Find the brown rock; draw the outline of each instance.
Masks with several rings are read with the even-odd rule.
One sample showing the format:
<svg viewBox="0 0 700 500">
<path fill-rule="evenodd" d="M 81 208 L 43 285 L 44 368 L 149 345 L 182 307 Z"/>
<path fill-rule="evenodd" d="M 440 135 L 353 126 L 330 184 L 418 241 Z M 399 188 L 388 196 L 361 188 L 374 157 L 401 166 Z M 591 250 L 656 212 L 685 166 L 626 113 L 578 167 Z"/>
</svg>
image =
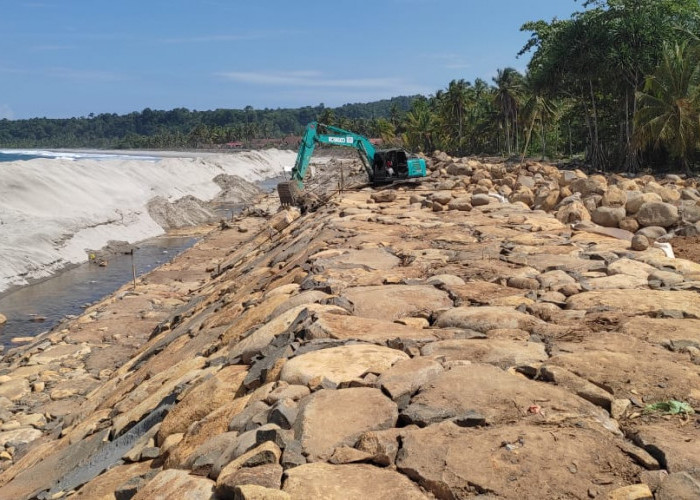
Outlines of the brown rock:
<svg viewBox="0 0 700 500">
<path fill-rule="evenodd" d="M 315 378 L 324 378 L 336 384 L 341 384 L 355 380 L 368 373 L 380 374 L 387 370 L 399 360 L 408 359 L 407 355 L 400 351 L 386 347 L 369 344 L 353 344 L 349 345 L 309 352 L 291 359 L 283 366 L 280 379 L 290 384 L 308 384 Z"/>
<path fill-rule="evenodd" d="M 288 470 L 283 490 L 288 493 L 294 498 L 313 500 L 345 500 L 351 498 L 361 498 L 367 500 L 403 499 L 408 500 L 426 500 L 427 498 L 416 485 L 403 475 L 393 471 L 363 464 L 335 465 L 320 463 L 313 463 L 304 465 Z"/>
<path fill-rule="evenodd" d="M 545 361 L 548 357 L 544 344 L 540 343 L 496 338 L 492 339 L 456 339 L 439 341 L 431 343 L 422 348 L 421 352 L 423 356 L 440 356 L 449 361 L 464 360 L 493 364 L 502 368 Z"/>
<path fill-rule="evenodd" d="M 612 490 L 625 484 L 623 477 L 634 477 L 639 470 L 624 453 L 610 444 L 611 436 L 586 428 L 564 428 L 518 424 L 478 428 L 461 428 L 451 423 L 442 423 L 417 430 L 407 431 L 402 438 L 403 445 L 396 462 L 397 469 L 438 498 L 464 498 L 488 492 L 490 496 L 501 498 L 579 498 L 591 485 L 591 478 L 596 478 L 596 482 L 605 484 L 604 490 Z"/>
<path fill-rule="evenodd" d="M 169 500 L 177 498 L 182 499 L 209 499 L 213 496 L 215 483 L 211 480 L 201 477 L 191 475 L 186 471 L 174 469 L 168 469 L 160 472 L 140 490 L 136 494 L 132 500 Z"/>
<path fill-rule="evenodd" d="M 625 207 L 627 200 L 627 193 L 616 186 L 610 186 L 604 194 L 601 202 L 603 207 Z"/>
<path fill-rule="evenodd" d="M 575 395 L 566 389 L 516 376 L 492 365 L 477 363 L 472 363 L 468 365 L 455 367 L 431 378 L 412 399 L 406 411 L 418 409 L 425 414 L 435 414 L 441 418 L 430 418 L 431 421 L 442 420 L 463 414 L 476 409 L 490 426 L 507 422 L 530 421 L 561 424 L 570 420 L 581 422 L 585 420 L 593 427 L 603 430 L 619 433 L 616 423 L 610 419 L 606 411 Z M 528 413 L 527 409 L 536 401 L 540 401 L 541 413 L 536 414 Z M 464 390 L 465 387 L 479 388 L 479 390 Z"/>
<path fill-rule="evenodd" d="M 391 190 L 385 190 L 373 193 L 372 192 L 371 199 L 377 203 L 384 203 L 393 202 L 397 196 L 395 191 Z"/>
<path fill-rule="evenodd" d="M 591 220 L 591 216 L 585 205 L 579 201 L 575 201 L 565 205 L 556 212 L 556 217 L 561 223 L 570 224 Z"/>
<path fill-rule="evenodd" d="M 651 226 L 658 226 L 667 228 L 679 222 L 680 216 L 677 207 L 668 203 L 660 202 L 649 202 L 642 205 L 636 215 L 636 218 L 640 226 L 644 227 Z"/>
<path fill-rule="evenodd" d="M 396 404 L 376 389 L 366 388 L 352 388 L 337 390 L 319 390 L 301 401 L 299 414 L 294 426 L 295 438 L 300 440 L 309 461 L 324 460 L 330 458 L 335 448 L 344 445 L 352 446 L 361 434 L 370 430 L 379 430 L 393 427 L 396 423 L 398 413 Z"/>
<path fill-rule="evenodd" d="M 266 488 L 258 485 L 249 484 L 243 485 L 235 486 L 233 500 L 292 500 L 292 497 L 287 493 L 277 489 Z"/>
<path fill-rule="evenodd" d="M 649 248 L 650 244 L 649 240 L 646 236 L 639 234 L 633 236 L 631 243 L 631 249 L 635 251 L 643 251 Z"/>
<path fill-rule="evenodd" d="M 463 307 L 453 308 L 439 315 L 435 326 L 443 328 L 451 328 L 449 327 L 468 329 L 484 332 L 495 329 L 519 329 L 531 331 L 545 324 L 537 318 L 508 307 L 485 306 L 483 307 Z"/>
<path fill-rule="evenodd" d="M 411 395 L 423 384 L 433 376 L 443 371 L 442 365 L 435 360 L 422 357 L 416 357 L 399 361 L 381 375 L 377 381 L 377 385 L 396 402 L 401 405 L 403 403 L 407 404 Z"/>
<path fill-rule="evenodd" d="M 366 452 L 347 446 L 336 447 L 329 461 L 331 464 L 341 464 L 365 462 L 372 458 L 372 455 Z"/>
<path fill-rule="evenodd" d="M 619 228 L 630 232 L 635 233 L 639 228 L 639 224 L 635 218 L 627 217 L 619 222 Z"/>
<path fill-rule="evenodd" d="M 399 323 L 363 317 L 321 313 L 317 315 L 317 319 L 308 327 L 306 337 L 308 339 L 330 338 L 335 339 L 355 339 L 369 342 L 384 343 L 393 339 L 412 339 L 422 341 L 431 341 L 437 338 L 434 332 L 422 328 L 418 328 Z M 417 318 L 404 318 L 398 321 L 410 321 Z"/>
<path fill-rule="evenodd" d="M 222 498 L 234 498 L 236 486 L 246 485 L 250 484 L 272 489 L 277 490 L 281 489 L 283 469 L 282 466 L 276 463 L 271 463 L 263 465 L 240 468 L 225 474 L 225 469 L 217 479 L 216 488 L 216 493 Z"/>
<path fill-rule="evenodd" d="M 386 285 L 384 286 L 375 286 L 348 288 L 341 295 L 353 303 L 355 315 L 371 318 L 392 321 L 408 316 L 414 316 L 420 313 L 438 310 L 454 306 L 447 293 L 428 285 Z"/>
<path fill-rule="evenodd" d="M 668 475 L 663 481 L 656 492 L 656 500 L 669 500 L 692 499 L 700 498 L 700 479 L 697 474 L 693 475 L 687 472 L 680 472 Z"/>
<path fill-rule="evenodd" d="M 235 397 L 248 372 L 245 367 L 232 365 L 225 367 L 208 379 L 194 386 L 174 408 L 169 411 L 161 426 L 158 436 L 158 442 L 162 443 L 167 436 L 177 433 L 184 433 L 192 423 L 201 419 Z"/>
<path fill-rule="evenodd" d="M 618 488 L 608 493 L 607 498 L 609 500 L 653 500 L 654 497 L 649 487 L 645 484 L 636 484 Z"/>
</svg>

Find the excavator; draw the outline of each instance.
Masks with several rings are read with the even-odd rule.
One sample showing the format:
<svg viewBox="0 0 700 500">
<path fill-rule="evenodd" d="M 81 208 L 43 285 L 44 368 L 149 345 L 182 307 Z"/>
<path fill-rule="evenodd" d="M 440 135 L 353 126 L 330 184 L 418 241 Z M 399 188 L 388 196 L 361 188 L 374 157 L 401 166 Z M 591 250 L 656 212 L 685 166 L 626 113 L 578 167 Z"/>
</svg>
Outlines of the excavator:
<svg viewBox="0 0 700 500">
<path fill-rule="evenodd" d="M 325 144 L 355 148 L 358 153 L 370 181 L 373 185 L 390 184 L 397 181 L 418 178 L 426 176 L 426 164 L 424 159 L 416 157 L 402 149 L 376 150 L 370 140 L 363 136 L 337 127 L 326 125 L 313 121 L 307 125 L 299 147 L 295 164 L 291 172 L 291 180 L 279 183 L 277 187 L 282 206 L 299 206 L 304 207 L 305 203 L 303 190 L 304 186 L 303 181 L 307 173 L 312 155 L 317 144 Z"/>
</svg>

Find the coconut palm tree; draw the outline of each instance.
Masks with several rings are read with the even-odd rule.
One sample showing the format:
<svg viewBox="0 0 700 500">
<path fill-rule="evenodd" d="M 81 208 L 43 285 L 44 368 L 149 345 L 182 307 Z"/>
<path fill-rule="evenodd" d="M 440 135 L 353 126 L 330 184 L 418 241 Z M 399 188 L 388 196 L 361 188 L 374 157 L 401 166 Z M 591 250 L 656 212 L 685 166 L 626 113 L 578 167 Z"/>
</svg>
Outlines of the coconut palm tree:
<svg viewBox="0 0 700 500">
<path fill-rule="evenodd" d="M 673 158 L 677 159 L 686 172 L 690 172 L 690 161 L 700 139 L 700 49 L 696 43 L 691 44 L 687 43 L 665 44 L 661 60 L 654 73 L 647 78 L 643 90 L 636 93 L 638 108 L 635 118 L 635 139 L 641 147 L 665 147 Z"/>
<path fill-rule="evenodd" d="M 435 117 L 427 100 L 423 99 L 417 99 L 413 104 L 412 108 L 406 115 L 404 127 L 406 131 L 403 138 L 405 143 L 413 150 L 419 150 L 425 152 L 430 152 L 434 149 L 433 134 L 435 127 Z"/>
<path fill-rule="evenodd" d="M 444 121 L 451 128 L 456 127 L 457 131 L 456 150 L 461 152 L 464 142 L 465 121 L 467 117 L 467 111 L 470 105 L 470 84 L 463 79 L 458 80 L 452 80 L 449 84 L 447 89 L 441 96 L 441 108 Z"/>
<path fill-rule="evenodd" d="M 512 154 L 514 145 L 517 150 L 518 144 L 518 124 L 519 96 L 521 91 L 522 81 L 522 76 L 516 69 L 508 67 L 502 70 L 498 69 L 497 76 L 492 79 L 496 85 L 496 90 L 494 96 L 494 104 L 499 111 L 501 120 L 505 131 L 505 144 L 508 156 Z"/>
</svg>

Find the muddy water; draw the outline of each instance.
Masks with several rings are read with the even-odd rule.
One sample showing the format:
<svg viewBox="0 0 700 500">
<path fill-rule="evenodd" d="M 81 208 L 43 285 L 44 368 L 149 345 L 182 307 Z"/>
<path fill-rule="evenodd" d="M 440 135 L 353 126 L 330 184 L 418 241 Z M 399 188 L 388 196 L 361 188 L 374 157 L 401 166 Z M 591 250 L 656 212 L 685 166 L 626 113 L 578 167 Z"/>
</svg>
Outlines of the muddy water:
<svg viewBox="0 0 700 500">
<path fill-rule="evenodd" d="M 132 259 L 130 255 L 117 254 L 110 257 L 106 267 L 86 263 L 67 270 L 47 280 L 23 287 L 0 296 L 0 312 L 8 318 L 7 324 L 0 326 L 0 345 L 4 345 L 6 349 L 17 344 L 11 344 L 12 337 L 27 336 L 34 336 L 53 327 L 65 316 L 81 314 L 85 306 L 108 295 L 132 279 Z M 136 245 L 133 260 L 137 275 L 141 275 L 170 260 L 196 242 L 195 238 L 162 236 Z"/>
</svg>

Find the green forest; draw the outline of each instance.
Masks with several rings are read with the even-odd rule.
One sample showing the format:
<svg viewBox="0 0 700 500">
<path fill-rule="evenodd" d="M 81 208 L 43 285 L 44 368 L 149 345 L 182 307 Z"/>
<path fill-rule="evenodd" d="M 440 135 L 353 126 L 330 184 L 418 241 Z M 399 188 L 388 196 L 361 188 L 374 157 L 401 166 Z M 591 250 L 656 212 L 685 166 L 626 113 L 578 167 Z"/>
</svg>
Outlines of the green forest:
<svg viewBox="0 0 700 500">
<path fill-rule="evenodd" d="M 405 96 L 366 104 L 349 104 L 335 108 L 320 106 L 291 109 L 219 109 L 211 111 L 193 111 L 183 108 L 166 111 L 146 109 L 126 115 L 104 114 L 68 119 L 0 120 L 0 147 L 184 148 L 217 147 L 233 143 L 251 147 L 280 144 L 271 139 L 299 135 L 309 121 L 316 120 L 372 137 L 381 137 L 386 143 L 428 153 L 438 149 L 454 155 L 493 155 L 578 160 L 597 170 L 634 172 L 644 169 L 672 169 L 690 172 L 697 167 L 700 133 L 700 2 L 695 0 L 582 0 L 581 11 L 564 20 L 534 20 L 520 28 L 530 36 L 518 55 L 531 59 L 524 74 L 512 68 L 501 68 L 491 81 L 456 79 L 429 96 Z"/>
</svg>

